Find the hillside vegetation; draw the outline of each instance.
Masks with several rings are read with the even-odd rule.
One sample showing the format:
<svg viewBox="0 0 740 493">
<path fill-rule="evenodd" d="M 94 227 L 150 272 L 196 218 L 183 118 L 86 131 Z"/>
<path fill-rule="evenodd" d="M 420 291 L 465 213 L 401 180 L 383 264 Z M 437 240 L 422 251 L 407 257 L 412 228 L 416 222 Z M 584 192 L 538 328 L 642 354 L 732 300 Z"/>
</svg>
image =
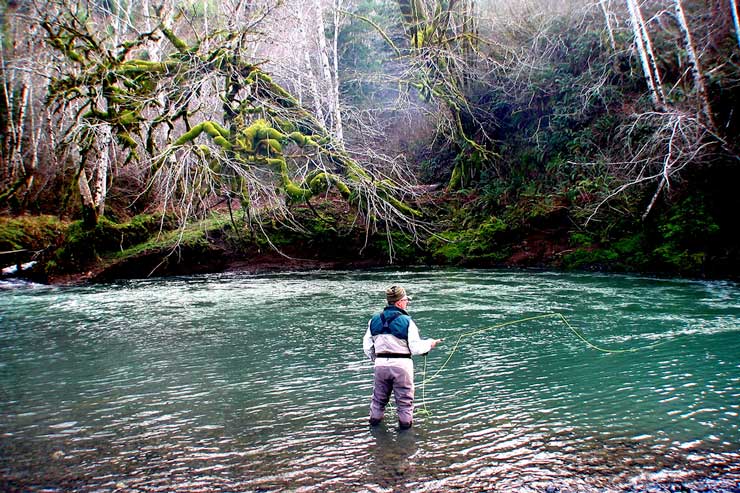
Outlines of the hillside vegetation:
<svg viewBox="0 0 740 493">
<path fill-rule="evenodd" d="M 0 186 L 0 246 L 7 265 L 37 260 L 27 275 L 43 281 L 129 277 L 238 269 L 415 264 L 591 269 L 734 279 L 740 277 L 740 251 L 735 232 L 740 201 L 734 187 L 740 177 L 740 111 L 740 33 L 731 1 L 546 1 L 472 2 L 353 0 L 342 5 L 316 0 L 254 4 L 230 3 L 165 4 L 155 9 L 146 2 L 78 2 L 55 0 L 40 4 L 15 2 L 2 5 L 3 52 L 0 124 L 3 128 Z"/>
</svg>

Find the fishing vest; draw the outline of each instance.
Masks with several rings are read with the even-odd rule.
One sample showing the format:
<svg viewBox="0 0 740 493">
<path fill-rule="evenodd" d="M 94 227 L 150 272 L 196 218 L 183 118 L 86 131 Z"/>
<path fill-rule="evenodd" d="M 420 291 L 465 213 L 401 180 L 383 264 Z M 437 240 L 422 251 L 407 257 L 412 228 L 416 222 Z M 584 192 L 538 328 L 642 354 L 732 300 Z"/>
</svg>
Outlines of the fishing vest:
<svg viewBox="0 0 740 493">
<path fill-rule="evenodd" d="M 408 341 L 408 330 L 411 318 L 406 311 L 392 305 L 386 307 L 382 312 L 373 316 L 370 323 L 370 330 L 373 337 L 383 334 L 390 334 L 401 340 Z"/>
</svg>

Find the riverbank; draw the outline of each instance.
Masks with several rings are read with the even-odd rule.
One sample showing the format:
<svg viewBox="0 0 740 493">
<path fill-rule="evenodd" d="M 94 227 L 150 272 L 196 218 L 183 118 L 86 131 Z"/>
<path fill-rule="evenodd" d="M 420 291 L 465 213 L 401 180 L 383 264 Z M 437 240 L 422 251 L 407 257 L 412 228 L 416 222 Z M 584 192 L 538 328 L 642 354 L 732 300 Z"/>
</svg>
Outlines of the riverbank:
<svg viewBox="0 0 740 493">
<path fill-rule="evenodd" d="M 175 216 L 158 214 L 142 215 L 119 221 L 102 218 L 94 229 L 85 229 L 81 221 L 65 221 L 53 216 L 0 217 L 0 267 L 31 265 L 25 270 L 7 274 L 49 284 L 71 284 L 230 271 L 256 272 L 290 270 L 351 269 L 397 265 L 456 266 L 490 268 L 541 268 L 559 270 L 618 272 L 709 279 L 740 280 L 740 248 L 730 235 L 719 235 L 719 227 L 702 214 L 702 209 L 689 202 L 660 213 L 653 221 L 633 222 L 612 216 L 590 228 L 582 226 L 582 216 L 578 209 L 560 197 L 525 197 L 503 208 L 491 211 L 477 194 L 449 194 L 435 191 L 420 198 L 416 205 L 426 213 L 422 219 L 429 230 L 415 237 L 400 231 L 370 234 L 341 200 L 327 200 L 312 206 L 294 206 L 292 223 L 251 224 L 242 215 L 214 210 L 207 218 L 183 226 Z"/>
</svg>

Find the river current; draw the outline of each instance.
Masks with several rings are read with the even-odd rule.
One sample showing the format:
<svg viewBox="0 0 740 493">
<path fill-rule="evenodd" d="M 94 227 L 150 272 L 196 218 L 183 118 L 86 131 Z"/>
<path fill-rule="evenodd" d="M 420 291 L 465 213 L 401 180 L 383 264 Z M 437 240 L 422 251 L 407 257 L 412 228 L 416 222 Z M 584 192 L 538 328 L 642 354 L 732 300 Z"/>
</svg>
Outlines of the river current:
<svg viewBox="0 0 740 493">
<path fill-rule="evenodd" d="M 447 269 L 328 271 L 259 274 L 225 274 L 133 281 L 81 287 L 16 286 L 0 289 L 0 489 L 4 491 L 313 491 L 351 492 L 460 491 L 624 491 L 700 484 L 732 489 L 740 486 L 740 286 L 734 283 L 580 273 Z M 384 288 L 394 282 L 404 285 L 413 299 L 408 309 L 424 336 L 446 339 L 426 357 L 416 357 L 416 418 L 413 429 L 399 432 L 392 408 L 381 426 L 371 429 L 367 422 L 373 368 L 362 352 L 362 338 L 369 317 L 384 306 Z M 556 311 L 597 347 L 636 351 L 619 353 L 600 352 L 582 341 L 557 316 L 487 328 Z"/>
</svg>

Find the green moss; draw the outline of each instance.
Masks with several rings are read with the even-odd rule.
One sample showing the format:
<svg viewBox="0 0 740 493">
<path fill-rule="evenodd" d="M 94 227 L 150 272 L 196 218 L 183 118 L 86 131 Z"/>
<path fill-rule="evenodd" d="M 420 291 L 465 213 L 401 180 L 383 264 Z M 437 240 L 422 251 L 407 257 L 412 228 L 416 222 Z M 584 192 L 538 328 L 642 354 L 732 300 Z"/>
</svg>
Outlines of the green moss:
<svg viewBox="0 0 740 493">
<path fill-rule="evenodd" d="M 138 112 L 130 110 L 119 113 L 116 117 L 116 123 L 117 123 L 125 127 L 135 125 L 141 118 Z"/>
<path fill-rule="evenodd" d="M 282 146 L 279 140 L 273 139 L 264 139 L 260 141 L 258 151 L 265 155 L 281 155 L 283 151 Z"/>
<path fill-rule="evenodd" d="M 148 241 L 150 237 L 162 231 L 166 231 L 174 227 L 175 223 L 171 217 L 158 215 L 143 215 L 137 216 L 125 223 L 116 223 L 103 216 L 99 220 L 95 228 L 91 229 L 85 227 L 82 221 L 77 221 L 70 224 L 66 231 L 64 242 L 53 256 L 54 266 L 62 271 L 74 271 L 82 269 L 87 265 L 115 252 L 121 252 L 132 246 Z"/>
<path fill-rule="evenodd" d="M 159 62 L 144 60 L 136 60 L 128 60 L 121 64 L 120 69 L 117 71 L 129 76 L 140 73 L 146 74 L 151 73 L 165 73 L 176 68 L 178 63 L 174 61 Z"/>
<path fill-rule="evenodd" d="M 351 191 L 349 187 L 343 182 L 337 178 L 333 181 L 335 186 L 341 195 L 345 200 L 351 201 Z"/>
<path fill-rule="evenodd" d="M 213 121 L 207 121 L 203 123 L 203 128 L 210 136 L 214 138 L 221 137 L 228 139 L 230 135 L 229 131 L 218 123 Z"/>
<path fill-rule="evenodd" d="M 448 190 L 455 190 L 459 189 L 461 184 L 462 170 L 462 166 L 458 162 L 453 169 L 451 177 L 447 186 Z"/>
<path fill-rule="evenodd" d="M 163 26 L 161 27 L 162 31 L 165 36 L 179 52 L 184 53 L 190 50 L 190 46 L 182 39 L 175 35 L 173 31 Z"/>
<path fill-rule="evenodd" d="M 302 147 L 302 146 L 306 145 L 307 141 L 307 137 L 301 133 L 296 131 L 289 133 L 288 137 L 292 140 L 298 145 Z"/>
<path fill-rule="evenodd" d="M 57 217 L 44 215 L 42 216 L 22 216 L 14 218 L 0 217 L 0 251 L 7 251 L 24 249 L 36 251 L 46 248 L 57 243 L 64 233 L 65 226 Z"/>
<path fill-rule="evenodd" d="M 119 141 L 123 147 L 132 149 L 137 147 L 136 141 L 132 138 L 130 134 L 126 132 L 121 132 L 116 135 Z"/>
<path fill-rule="evenodd" d="M 209 245 L 207 233 L 207 229 L 202 228 L 200 224 L 193 224 L 183 231 L 178 229 L 164 232 L 163 234 L 155 236 L 144 242 L 136 244 L 120 251 L 112 252 L 109 256 L 114 259 L 122 259 L 135 256 L 145 252 L 152 251 L 170 250 L 177 245 L 192 247 L 206 247 Z"/>
<path fill-rule="evenodd" d="M 289 179 L 287 176 L 283 176 L 283 187 L 288 196 L 291 200 L 295 202 L 299 202 L 307 200 L 313 195 L 311 189 L 306 189 L 302 188 Z"/>
</svg>

